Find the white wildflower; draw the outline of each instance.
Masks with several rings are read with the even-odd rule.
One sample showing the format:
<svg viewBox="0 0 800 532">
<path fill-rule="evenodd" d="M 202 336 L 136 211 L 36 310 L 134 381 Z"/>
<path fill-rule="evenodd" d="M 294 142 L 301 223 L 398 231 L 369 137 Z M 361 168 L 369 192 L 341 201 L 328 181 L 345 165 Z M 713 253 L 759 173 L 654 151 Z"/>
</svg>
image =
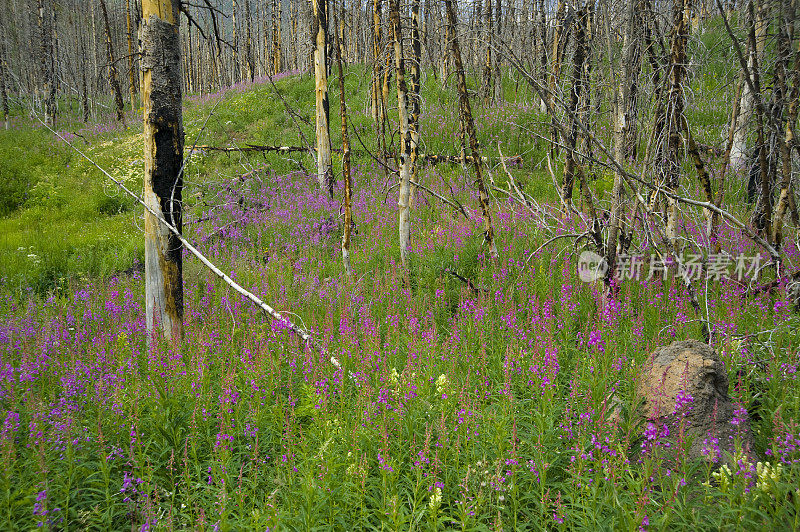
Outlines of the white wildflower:
<svg viewBox="0 0 800 532">
<path fill-rule="evenodd" d="M 433 487 L 433 492 L 430 498 L 429 507 L 432 511 L 436 511 L 441 504 L 442 500 L 442 493 L 441 488 L 437 487 Z"/>
<path fill-rule="evenodd" d="M 438 394 L 443 394 L 448 390 L 450 383 L 446 375 L 442 374 L 437 378 L 436 385 L 436 389 Z"/>
</svg>

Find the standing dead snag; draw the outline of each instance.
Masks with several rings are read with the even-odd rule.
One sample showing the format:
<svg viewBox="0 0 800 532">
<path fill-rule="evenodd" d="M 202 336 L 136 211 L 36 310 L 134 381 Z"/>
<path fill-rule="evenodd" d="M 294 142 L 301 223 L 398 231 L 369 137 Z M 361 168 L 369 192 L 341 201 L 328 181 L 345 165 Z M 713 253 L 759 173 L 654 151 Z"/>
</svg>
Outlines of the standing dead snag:
<svg viewBox="0 0 800 532">
<path fill-rule="evenodd" d="M 343 178 L 345 186 L 344 205 L 345 210 L 344 217 L 344 224 L 342 240 L 342 253 L 343 263 L 347 274 L 352 277 L 352 272 L 349 254 L 352 219 L 352 203 L 351 192 L 352 184 L 350 168 L 350 149 L 347 125 L 347 115 L 344 76 L 342 61 L 344 26 L 341 27 L 341 34 L 336 34 L 336 55 L 339 78 L 340 100 L 340 111 L 342 142 L 343 162 Z"/>
<path fill-rule="evenodd" d="M 115 108 L 118 120 L 124 122 L 124 105 L 122 97 L 120 83 L 119 85 L 116 63 L 114 55 L 111 31 L 105 0 L 100 0 L 101 11 L 103 16 L 105 32 L 108 62 L 109 80 L 113 93 L 115 101 Z"/>
<path fill-rule="evenodd" d="M 412 179 L 409 202 L 410 206 L 414 206 L 416 187 L 414 183 L 419 181 L 417 161 L 420 135 L 419 128 L 419 118 L 421 105 L 420 94 L 421 43 L 420 36 L 420 0 L 411 0 L 411 34 L 412 56 L 409 70 L 410 88 L 409 101 L 410 115 L 409 119 L 411 142 L 411 153 Z"/>
<path fill-rule="evenodd" d="M 405 64 L 403 54 L 402 35 L 399 12 L 399 0 L 390 0 L 390 16 L 395 54 L 395 64 L 398 100 L 398 113 L 400 125 L 400 151 L 399 155 L 400 163 L 399 175 L 400 179 L 400 187 L 398 200 L 399 212 L 399 242 L 401 261 L 404 268 L 408 270 L 408 249 L 410 242 L 410 183 L 413 163 L 411 146 L 413 142 L 411 132 L 412 126 L 409 119 L 408 92 L 405 77 Z"/>
<path fill-rule="evenodd" d="M 43 0 L 38 0 L 37 7 L 39 36 L 41 40 L 40 47 L 40 64 L 42 79 L 42 89 L 44 94 L 45 112 L 45 123 L 51 126 L 55 126 L 56 116 L 55 79 L 53 49 L 54 49 L 53 26 L 53 16 L 51 13 L 52 6 Z"/>
<path fill-rule="evenodd" d="M 570 100 L 569 127 L 569 136 L 566 140 L 568 144 L 564 169 L 564 178 L 562 194 L 562 198 L 565 204 L 565 212 L 569 211 L 568 206 L 572 199 L 576 166 L 575 155 L 578 139 L 578 122 L 583 114 L 581 108 L 585 90 L 584 67 L 586 56 L 586 38 L 584 18 L 588 19 L 588 5 L 579 14 L 580 19 L 576 24 L 575 47 L 573 59 L 573 76 Z"/>
<path fill-rule="evenodd" d="M 280 4 L 277 0 L 273 0 L 271 6 L 272 28 L 272 50 L 271 71 L 273 75 L 275 75 L 282 71 L 281 34 L 280 28 L 281 18 Z"/>
<path fill-rule="evenodd" d="M 146 314 L 148 341 L 153 338 L 156 322 L 160 324 L 166 338 L 175 344 L 183 337 L 183 291 L 181 242 L 150 210 L 160 214 L 180 232 L 182 225 L 182 169 L 184 137 L 182 121 L 182 107 L 179 28 L 179 0 L 143 0 L 142 51 L 141 63 L 143 74 L 142 100 L 144 112 L 144 202 L 151 209 L 145 212 L 145 270 Z"/>
<path fill-rule="evenodd" d="M 664 183 L 668 191 L 673 195 L 677 194 L 680 181 L 680 155 L 683 145 L 681 134 L 683 127 L 684 100 L 683 85 L 686 71 L 688 31 L 688 6 L 681 0 L 675 0 L 673 7 L 673 32 L 670 55 L 669 86 L 665 115 L 665 119 L 667 123 L 667 153 Z M 672 251 L 676 251 L 679 210 L 678 202 L 672 197 L 668 197 L 666 235 L 673 248 Z"/>
<path fill-rule="evenodd" d="M 459 43 L 456 32 L 456 19 L 452 0 L 445 0 L 447 20 L 447 35 L 451 43 L 457 81 L 457 88 L 459 95 L 460 122 L 463 131 L 469 139 L 469 147 L 475 173 L 475 185 L 477 189 L 484 222 L 484 238 L 493 259 L 498 257 L 489 207 L 489 196 L 483 181 L 476 132 L 466 85 L 466 80 Z"/>
<path fill-rule="evenodd" d="M 328 25 L 327 0 L 312 0 L 314 32 L 314 43 L 313 54 L 315 78 L 316 112 L 317 179 L 321 188 L 327 191 L 332 198 L 334 184 L 331 163 L 331 150 L 327 77 L 328 59 L 327 54 L 328 44 L 327 31 Z"/>
<path fill-rule="evenodd" d="M 131 106 L 134 110 L 136 107 L 135 100 L 137 89 L 138 81 L 136 78 L 136 73 L 134 67 L 134 54 L 132 21 L 130 0 L 126 0 L 125 4 L 126 20 L 126 30 L 128 57 L 129 79 L 129 89 Z"/>
<path fill-rule="evenodd" d="M 3 116 L 4 128 L 9 129 L 9 124 L 8 120 L 9 116 L 9 112 L 8 97 L 5 79 L 6 79 L 5 50 L 3 41 L 0 38 L 0 110 L 2 110 Z"/>
</svg>

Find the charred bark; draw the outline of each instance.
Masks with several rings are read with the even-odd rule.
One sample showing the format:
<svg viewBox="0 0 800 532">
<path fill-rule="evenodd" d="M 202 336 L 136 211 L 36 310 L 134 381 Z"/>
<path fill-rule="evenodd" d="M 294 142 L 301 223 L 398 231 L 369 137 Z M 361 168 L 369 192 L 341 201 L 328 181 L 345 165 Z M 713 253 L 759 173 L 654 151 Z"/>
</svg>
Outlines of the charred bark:
<svg viewBox="0 0 800 532">
<path fill-rule="evenodd" d="M 113 44 L 106 4 L 105 0 L 100 0 L 101 11 L 103 17 L 106 41 L 107 56 L 109 64 L 108 67 L 109 81 L 115 101 L 115 108 L 118 120 L 124 122 L 124 105 L 122 97 L 121 89 L 118 78 L 118 74 L 114 55 Z"/>
<path fill-rule="evenodd" d="M 484 221 L 484 238 L 493 259 L 497 259 L 498 255 L 491 218 L 488 193 L 483 180 L 476 132 L 470 103 L 466 85 L 466 79 L 459 42 L 456 31 L 456 18 L 452 0 L 445 0 L 448 34 L 455 66 L 455 72 L 457 80 L 457 88 L 459 95 L 459 112 L 461 126 L 465 135 L 468 139 L 470 154 L 473 159 L 473 167 L 475 174 L 475 186 L 478 192 L 479 201 Z"/>
<path fill-rule="evenodd" d="M 182 226 L 182 174 L 184 134 L 182 120 L 182 99 L 180 69 L 179 0 L 143 0 L 142 51 L 144 126 L 144 201 L 147 206 L 180 231 Z M 160 324 L 164 336 L 175 346 L 183 336 L 183 304 L 182 245 L 178 236 L 173 233 L 148 210 L 145 214 L 145 259 L 146 319 L 149 344 L 155 334 L 156 326 Z"/>
</svg>

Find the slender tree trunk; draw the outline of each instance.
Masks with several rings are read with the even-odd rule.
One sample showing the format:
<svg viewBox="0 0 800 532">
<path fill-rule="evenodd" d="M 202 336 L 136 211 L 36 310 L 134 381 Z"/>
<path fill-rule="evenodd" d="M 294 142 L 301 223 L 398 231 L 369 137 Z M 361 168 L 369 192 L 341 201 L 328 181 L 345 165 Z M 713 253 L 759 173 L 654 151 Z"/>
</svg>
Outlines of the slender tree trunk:
<svg viewBox="0 0 800 532">
<path fill-rule="evenodd" d="M 795 7 L 790 5 L 786 2 L 781 2 L 780 10 L 777 45 L 778 61 L 776 68 L 776 78 L 775 87 L 778 102 L 783 106 L 788 101 L 788 111 L 784 137 L 778 139 L 781 159 L 781 179 L 780 190 L 772 221 L 772 240 L 778 249 L 783 245 L 783 219 L 789 206 L 792 192 L 792 146 L 795 141 L 794 134 L 794 128 L 798 115 L 798 100 L 800 100 L 800 49 L 794 56 L 793 70 L 790 69 L 790 61 L 792 53 L 790 36 L 796 13 Z M 790 77 L 794 77 L 794 82 L 790 90 L 788 83 Z"/>
<path fill-rule="evenodd" d="M 753 97 L 756 107 L 756 147 L 760 172 L 760 193 L 754 216 L 754 224 L 759 236 L 769 236 L 768 226 L 772 217 L 772 196 L 771 192 L 772 176 L 769 170 L 769 163 L 767 155 L 768 149 L 765 133 L 765 126 L 764 122 L 768 119 L 761 89 L 760 72 L 759 46 L 756 28 L 760 26 L 756 14 L 753 0 L 749 0 L 748 5 L 749 18 L 751 22 L 748 33 L 750 48 L 757 51 L 753 56 L 752 67 L 748 66 L 751 84 L 747 84 L 753 93 Z"/>
<path fill-rule="evenodd" d="M 143 0 L 142 50 L 144 127 L 144 201 L 148 206 L 181 231 L 182 225 L 182 174 L 184 136 L 182 120 L 182 102 L 180 69 L 179 0 Z M 183 308 L 182 243 L 157 217 L 145 211 L 145 266 L 146 320 L 149 346 L 156 333 L 156 328 L 159 324 L 167 340 L 177 347 L 183 336 Z"/>
<path fill-rule="evenodd" d="M 399 241 L 401 262 L 404 269 L 408 270 L 408 250 L 410 243 L 410 206 L 409 202 L 412 167 L 411 145 L 412 141 L 410 130 L 411 126 L 409 118 L 408 92 L 405 77 L 405 62 L 403 53 L 402 34 L 399 11 L 399 0 L 390 0 L 389 5 L 394 49 L 400 130 L 399 171 L 400 182 L 398 203 L 399 209 Z"/>
<path fill-rule="evenodd" d="M 615 158 L 621 162 L 636 158 L 636 102 L 636 86 L 638 78 L 638 58 L 636 52 L 638 46 L 636 2 L 630 2 L 626 15 L 626 24 L 622 50 L 621 67 L 621 74 L 617 80 L 617 88 L 615 102 L 615 113 L 617 117 L 614 132 L 615 136 L 614 141 Z M 606 261 L 608 268 L 605 280 L 608 288 L 616 268 L 617 249 L 623 211 L 622 197 L 623 189 L 623 177 L 619 172 L 615 172 L 611 197 L 612 205 L 609 222 L 608 239 L 606 246 Z M 610 49 L 610 32 L 606 31 Z"/>
<path fill-rule="evenodd" d="M 298 70 L 300 65 L 298 43 L 299 39 L 298 34 L 298 13 L 297 0 L 291 0 L 290 5 L 290 22 L 294 38 L 292 39 L 293 61 L 292 65 L 294 70 Z"/>
<path fill-rule="evenodd" d="M 492 68 L 493 64 L 492 48 L 494 29 L 493 7 L 492 0 L 486 0 L 486 14 L 485 18 L 486 30 L 486 51 L 483 78 L 483 86 L 482 88 L 485 104 L 490 104 L 494 96 L 493 80 L 494 81 Z"/>
<path fill-rule="evenodd" d="M 372 110 L 372 115 L 373 119 L 379 127 L 383 122 L 381 102 L 381 91 L 380 68 L 382 57 L 381 4 L 381 0 L 373 0 L 372 6 L 373 20 L 373 72 L 371 88 Z M 382 152 L 379 145 L 378 153 Z M 378 142 L 380 142 L 380 135 L 378 135 Z"/>
<path fill-rule="evenodd" d="M 0 36 L 0 110 L 2 110 L 3 116 L 4 129 L 9 129 L 9 109 L 7 89 L 6 82 L 7 70 L 5 46 L 3 39 Z"/>
<path fill-rule="evenodd" d="M 501 101 L 503 97 L 502 86 L 502 82 L 503 72 L 500 61 L 501 59 L 500 55 L 495 53 L 493 56 L 493 63 L 494 83 L 493 81 L 494 93 L 493 97 L 496 102 Z M 502 31 L 503 29 L 501 4 L 501 0 L 496 0 L 496 4 L 494 12 L 495 20 L 495 34 L 497 37 L 496 41 L 489 41 L 492 42 L 503 42 L 503 36 Z"/>
<path fill-rule="evenodd" d="M 539 52 L 540 64 L 540 74 L 543 78 L 547 78 L 548 60 L 548 49 L 547 24 L 545 6 L 544 0 L 538 0 L 538 16 L 539 38 L 540 48 Z M 548 97 L 546 102 L 544 98 L 540 100 L 540 110 L 543 114 L 547 112 L 547 102 L 552 100 Z"/>
<path fill-rule="evenodd" d="M 571 89 L 569 121 L 569 137 L 567 141 L 569 149 L 566 154 L 564 170 L 564 181 L 561 195 L 564 202 L 565 212 L 568 212 L 569 205 L 572 199 L 576 166 L 575 153 L 578 142 L 578 122 L 581 114 L 581 103 L 585 89 L 583 75 L 586 56 L 586 45 L 585 18 L 587 14 L 585 9 L 580 11 L 580 19 L 575 24 L 575 49 L 573 59 L 573 80 Z"/>
<path fill-rule="evenodd" d="M 410 116 L 411 152 L 412 164 L 412 178 L 414 182 L 419 182 L 417 161 L 420 136 L 419 119 L 421 109 L 420 86 L 420 79 L 422 52 L 420 33 L 420 0 L 411 0 L 411 32 L 412 54 L 410 70 L 410 105 L 411 109 Z M 410 205 L 413 207 L 417 187 L 412 184 L 410 196 Z"/>
<path fill-rule="evenodd" d="M 126 0 L 125 6 L 126 18 L 126 30 L 128 58 L 129 78 L 129 88 L 131 107 L 135 109 L 136 107 L 136 95 L 138 82 L 135 69 L 134 55 L 133 32 L 131 14 L 131 9 L 130 0 Z"/>
<path fill-rule="evenodd" d="M 673 9 L 673 21 L 674 27 L 671 47 L 669 76 L 670 84 L 666 111 L 668 142 L 665 182 L 667 190 L 673 194 L 677 194 L 680 181 L 680 155 L 682 148 L 681 130 L 683 126 L 684 98 L 683 90 L 686 68 L 686 50 L 688 38 L 688 7 L 683 0 L 674 0 Z M 679 210 L 678 201 L 668 197 L 666 236 L 673 247 L 672 252 L 676 251 Z"/>
<path fill-rule="evenodd" d="M 241 70 L 239 54 L 239 38 L 237 18 L 237 0 L 232 0 L 231 4 L 232 26 L 232 66 L 231 73 L 233 84 L 241 80 Z"/>
<path fill-rule="evenodd" d="M 245 38 L 245 63 L 247 79 L 252 82 L 255 76 L 255 70 L 253 61 L 252 40 L 252 18 L 251 13 L 250 0 L 245 0 L 245 16 L 246 20 L 245 31 L 246 31 Z"/>
<path fill-rule="evenodd" d="M 558 89 L 558 81 L 560 76 L 561 64 L 561 44 L 564 29 L 565 5 L 564 0 L 558 0 L 558 6 L 556 14 L 556 23 L 552 40 L 551 65 L 551 69 L 548 84 L 548 109 L 555 109 L 555 104 L 556 92 Z M 554 122 L 552 126 L 551 156 L 554 156 L 558 151 L 558 144 L 559 136 L 558 129 Z M 551 119 L 555 122 L 555 116 Z"/>
<path fill-rule="evenodd" d="M 328 45 L 328 23 L 327 0 L 312 0 L 312 5 L 314 17 L 314 46 L 313 51 L 315 79 L 316 109 L 317 179 L 321 188 L 327 190 L 332 199 L 334 183 L 331 162 L 331 149 L 329 115 L 329 105 L 327 79 L 328 59 L 327 55 Z"/>
<path fill-rule="evenodd" d="M 113 95 L 115 100 L 115 106 L 117 115 L 117 119 L 124 123 L 124 105 L 120 85 L 118 79 L 117 69 L 114 55 L 112 39 L 106 4 L 105 0 L 100 0 L 100 5 L 104 23 L 107 50 L 109 82 L 111 86 Z"/>
<path fill-rule="evenodd" d="M 271 64 L 272 68 L 272 73 L 276 74 L 282 71 L 283 67 L 282 63 L 281 44 L 281 30 L 280 32 L 281 18 L 280 4 L 277 0 L 273 0 L 272 5 L 272 60 Z"/>
<path fill-rule="evenodd" d="M 337 34 L 336 55 L 339 76 L 340 104 L 341 133 L 342 137 L 343 166 L 344 194 L 344 223 L 341 248 L 344 268 L 348 276 L 352 278 L 352 271 L 350 259 L 350 248 L 352 217 L 352 198 L 351 158 L 347 124 L 346 93 L 345 94 L 344 72 L 342 63 L 343 39 L 344 28 L 342 28 L 342 36 Z"/>
<path fill-rule="evenodd" d="M 734 142 L 731 149 L 730 158 L 730 165 L 732 169 L 740 171 L 746 168 L 749 160 L 747 147 L 748 127 L 753 115 L 755 103 L 755 98 L 748 83 L 744 82 L 741 94 L 740 109 L 734 135 Z M 748 61 L 748 70 L 753 72 L 757 63 L 761 62 L 766 39 L 768 25 L 763 14 L 763 7 L 753 10 L 753 16 L 749 21 L 749 28 L 754 31 L 755 37 L 752 41 L 748 39 L 747 53 Z"/>
<path fill-rule="evenodd" d="M 88 122 L 90 117 L 90 111 L 88 91 L 87 74 L 88 65 L 87 56 L 86 40 L 84 35 L 82 33 L 80 37 L 81 71 L 81 98 L 83 117 L 83 122 Z"/>
<path fill-rule="evenodd" d="M 56 109 L 54 76 L 52 58 L 53 49 L 52 34 L 52 16 L 49 9 L 45 5 L 46 0 L 38 0 L 38 20 L 39 34 L 41 39 L 40 48 L 41 57 L 40 60 L 42 80 L 42 91 L 44 99 L 45 109 L 45 123 L 51 126 L 55 126 L 56 118 Z"/>
<path fill-rule="evenodd" d="M 491 218 L 488 193 L 484 184 L 482 175 L 481 160 L 479 155 L 477 139 L 469 98 L 466 86 L 466 80 L 456 28 L 456 18 L 452 0 L 445 0 L 445 5 L 447 20 L 447 34 L 451 44 L 451 48 L 454 61 L 457 80 L 457 88 L 459 95 L 460 121 L 465 135 L 469 140 L 470 153 L 472 157 L 475 174 L 475 185 L 477 189 L 484 222 L 484 238 L 493 259 L 497 259 L 498 255 Z"/>
</svg>

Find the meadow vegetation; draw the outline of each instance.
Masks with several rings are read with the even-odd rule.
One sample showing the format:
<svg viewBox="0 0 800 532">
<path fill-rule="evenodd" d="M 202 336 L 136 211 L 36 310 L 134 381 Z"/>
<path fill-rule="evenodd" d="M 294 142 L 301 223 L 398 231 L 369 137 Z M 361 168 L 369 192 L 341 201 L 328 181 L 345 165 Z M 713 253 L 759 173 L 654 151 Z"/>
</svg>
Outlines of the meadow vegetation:
<svg viewBox="0 0 800 532">
<path fill-rule="evenodd" d="M 582 219 L 561 215 L 545 159 L 549 121 L 526 88 L 510 75 L 504 79 L 505 104 L 476 110 L 481 144 L 489 156 L 523 154 L 523 163 L 510 172 L 548 215 L 538 216 L 496 190 L 494 210 L 500 260 L 493 262 L 482 244 L 480 213 L 470 177 L 456 164 L 421 167 L 419 179 L 429 187 L 464 204 L 469 219 L 419 189 L 412 214 L 412 261 L 408 277 L 399 266 L 396 202 L 390 176 L 365 152 L 374 150 L 374 127 L 365 111 L 368 83 L 364 70 L 354 67 L 347 76 L 355 158 L 352 280 L 340 265 L 340 179 L 332 201 L 300 167 L 313 168 L 309 157 L 195 151 L 186 165 L 184 234 L 234 279 L 317 336 L 330 355 L 307 349 L 282 323 L 268 319 L 189 257 L 185 258 L 186 339 L 177 351 L 157 343 L 147 350 L 141 265 L 143 250 L 141 209 L 108 184 L 94 167 L 68 147 L 66 139 L 137 191 L 141 189 L 141 127 L 130 114 L 131 128 L 62 124 L 61 140 L 22 116 L 0 136 L 0 521 L 1 529 L 106 530 L 360 530 L 554 530 L 797 529 L 800 525 L 800 388 L 797 381 L 800 318 L 785 292 L 746 295 L 746 287 L 730 281 L 708 281 L 697 293 L 729 376 L 731 397 L 750 414 L 760 465 L 736 456 L 737 467 L 718 469 L 714 462 L 665 461 L 672 444 L 641 421 L 635 385 L 652 350 L 675 339 L 699 338 L 700 328 L 682 284 L 670 278 L 623 280 L 615 297 L 604 298 L 602 284 L 582 283 L 575 270 L 580 247 L 567 238 L 539 248 L 549 237 L 584 232 Z M 268 81 L 185 99 L 186 145 L 302 144 L 295 123 Z M 429 74 L 423 86 L 422 152 L 458 155 L 457 114 L 452 91 Z M 724 98 L 703 98 L 712 87 L 727 86 L 733 74 L 722 71 L 718 80 L 693 79 L 689 114 L 699 141 L 717 144 L 727 125 Z M 290 73 L 276 83 L 309 140 L 313 137 L 313 79 Z M 734 255 L 760 252 L 739 230 L 722 227 L 723 247 Z M 612 178 L 598 169 L 591 186 L 602 199 Z M 748 209 L 734 186 L 727 204 L 740 215 Z M 799 248 L 787 238 L 786 265 L 796 269 Z M 508 183 L 501 167 L 490 172 L 499 189 Z M 338 116 L 331 112 L 334 148 L 338 145 Z M 703 233 L 687 216 L 686 233 Z"/>
</svg>

